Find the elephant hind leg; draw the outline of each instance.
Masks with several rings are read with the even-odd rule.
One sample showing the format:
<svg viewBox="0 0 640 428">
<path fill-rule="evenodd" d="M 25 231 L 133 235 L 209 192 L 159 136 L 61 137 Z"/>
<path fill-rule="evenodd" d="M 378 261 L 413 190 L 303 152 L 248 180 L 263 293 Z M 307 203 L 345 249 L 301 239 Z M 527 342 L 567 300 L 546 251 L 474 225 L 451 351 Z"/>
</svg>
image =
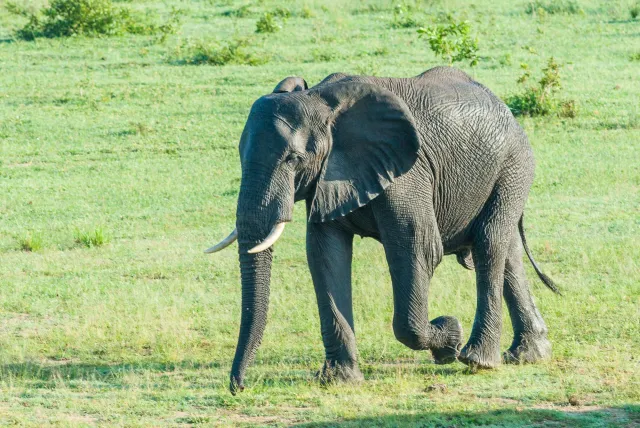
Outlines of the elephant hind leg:
<svg viewBox="0 0 640 428">
<path fill-rule="evenodd" d="M 500 340 L 502 324 L 502 304 L 503 284 L 506 249 L 502 243 L 505 239 L 501 234 L 499 223 L 495 223 L 486 226 L 484 232 L 474 244 L 473 257 L 475 264 L 477 291 L 477 303 L 476 314 L 469 340 L 462 350 L 459 359 L 468 366 L 482 369 L 493 368 L 500 364 Z"/>
<path fill-rule="evenodd" d="M 476 315 L 469 340 L 461 352 L 459 360 L 470 366 L 478 368 L 493 368 L 501 363 L 500 343 L 502 324 L 502 299 L 505 280 L 505 270 L 513 237 L 517 232 L 517 225 L 524 209 L 527 195 L 533 179 L 533 162 L 531 154 L 525 151 L 515 151 L 504 162 L 504 166 L 491 194 L 472 227 L 473 241 L 473 259 L 476 273 L 477 299 Z"/>
<path fill-rule="evenodd" d="M 505 265 L 504 290 L 504 297 L 507 304 L 514 332 L 514 338 L 510 347 L 503 356 L 506 363 L 530 363 L 551 357 L 551 345 L 547 338 L 547 328 L 543 319 L 535 304 L 526 278 L 523 264 L 522 243 L 519 233 L 514 232 Z"/>
</svg>

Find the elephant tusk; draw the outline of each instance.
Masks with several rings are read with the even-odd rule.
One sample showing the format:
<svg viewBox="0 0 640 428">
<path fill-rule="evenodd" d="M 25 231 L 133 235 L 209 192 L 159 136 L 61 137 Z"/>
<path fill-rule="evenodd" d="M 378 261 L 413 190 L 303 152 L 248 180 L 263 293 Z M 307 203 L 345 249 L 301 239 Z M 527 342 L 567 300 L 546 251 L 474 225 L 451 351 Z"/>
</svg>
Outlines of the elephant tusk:
<svg viewBox="0 0 640 428">
<path fill-rule="evenodd" d="M 212 247 L 204 251 L 204 252 L 208 254 L 217 252 L 227 247 L 237 240 L 238 235 L 237 228 L 235 228 L 228 237 L 227 237 L 219 243 Z"/>
<path fill-rule="evenodd" d="M 285 223 L 277 223 L 273 228 L 267 237 L 262 242 L 251 249 L 246 253 L 253 254 L 261 252 L 271 247 L 279 238 L 283 232 L 285 227 Z"/>
</svg>

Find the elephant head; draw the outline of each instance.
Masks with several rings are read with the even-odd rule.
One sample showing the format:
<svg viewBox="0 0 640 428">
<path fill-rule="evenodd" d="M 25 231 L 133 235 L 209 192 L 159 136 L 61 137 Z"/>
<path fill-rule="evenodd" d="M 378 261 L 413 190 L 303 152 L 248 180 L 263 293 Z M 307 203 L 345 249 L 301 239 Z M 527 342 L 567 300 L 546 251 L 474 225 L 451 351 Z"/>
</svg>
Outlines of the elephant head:
<svg viewBox="0 0 640 428">
<path fill-rule="evenodd" d="M 277 85 L 273 93 L 262 97 L 253 104 L 239 143 L 242 176 L 237 208 L 236 228 L 229 237 L 206 252 L 215 252 L 238 240 L 242 288 L 242 307 L 239 337 L 231 374 L 231 392 L 242 390 L 246 368 L 251 362 L 261 341 L 266 322 L 269 296 L 272 246 L 283 231 L 285 223 L 291 221 L 294 202 L 307 199 L 309 222 L 331 221 L 364 205 L 377 196 L 397 177 L 409 170 L 417 159 L 419 142 L 412 115 L 403 101 L 388 90 L 371 84 L 351 81 L 322 84 L 310 89 L 302 78 L 289 77 Z"/>
</svg>

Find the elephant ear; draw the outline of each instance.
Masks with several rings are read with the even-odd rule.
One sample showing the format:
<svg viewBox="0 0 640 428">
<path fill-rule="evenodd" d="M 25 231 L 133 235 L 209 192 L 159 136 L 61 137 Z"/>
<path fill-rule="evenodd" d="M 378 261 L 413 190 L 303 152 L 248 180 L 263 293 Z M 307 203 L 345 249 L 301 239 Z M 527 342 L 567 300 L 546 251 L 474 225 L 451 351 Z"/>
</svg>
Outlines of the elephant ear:
<svg viewBox="0 0 640 428">
<path fill-rule="evenodd" d="M 366 83 L 354 82 L 344 82 L 317 88 L 318 93 L 330 107 L 333 115 L 330 119 L 330 148 L 317 183 L 314 198 L 310 207 L 309 221 L 316 222 L 329 221 L 344 215 L 366 204 L 376 197 L 398 177 L 410 170 L 416 161 L 420 144 L 413 117 L 406 104 L 389 90 Z"/>
<path fill-rule="evenodd" d="M 273 93 L 283 93 L 295 91 L 301 91 L 309 89 L 307 83 L 303 78 L 295 76 L 291 76 L 284 79 L 274 88 Z"/>
</svg>

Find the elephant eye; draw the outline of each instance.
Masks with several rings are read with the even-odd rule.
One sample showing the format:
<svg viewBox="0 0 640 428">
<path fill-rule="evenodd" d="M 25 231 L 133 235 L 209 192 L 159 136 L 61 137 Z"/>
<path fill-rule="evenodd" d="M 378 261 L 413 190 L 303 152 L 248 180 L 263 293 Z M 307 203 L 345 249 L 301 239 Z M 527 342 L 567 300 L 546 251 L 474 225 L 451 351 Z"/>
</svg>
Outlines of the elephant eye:
<svg viewBox="0 0 640 428">
<path fill-rule="evenodd" d="M 301 161 L 302 158 L 301 155 L 300 155 L 296 153 L 289 153 L 285 159 L 285 161 L 286 163 L 293 166 L 294 165 Z"/>
</svg>

